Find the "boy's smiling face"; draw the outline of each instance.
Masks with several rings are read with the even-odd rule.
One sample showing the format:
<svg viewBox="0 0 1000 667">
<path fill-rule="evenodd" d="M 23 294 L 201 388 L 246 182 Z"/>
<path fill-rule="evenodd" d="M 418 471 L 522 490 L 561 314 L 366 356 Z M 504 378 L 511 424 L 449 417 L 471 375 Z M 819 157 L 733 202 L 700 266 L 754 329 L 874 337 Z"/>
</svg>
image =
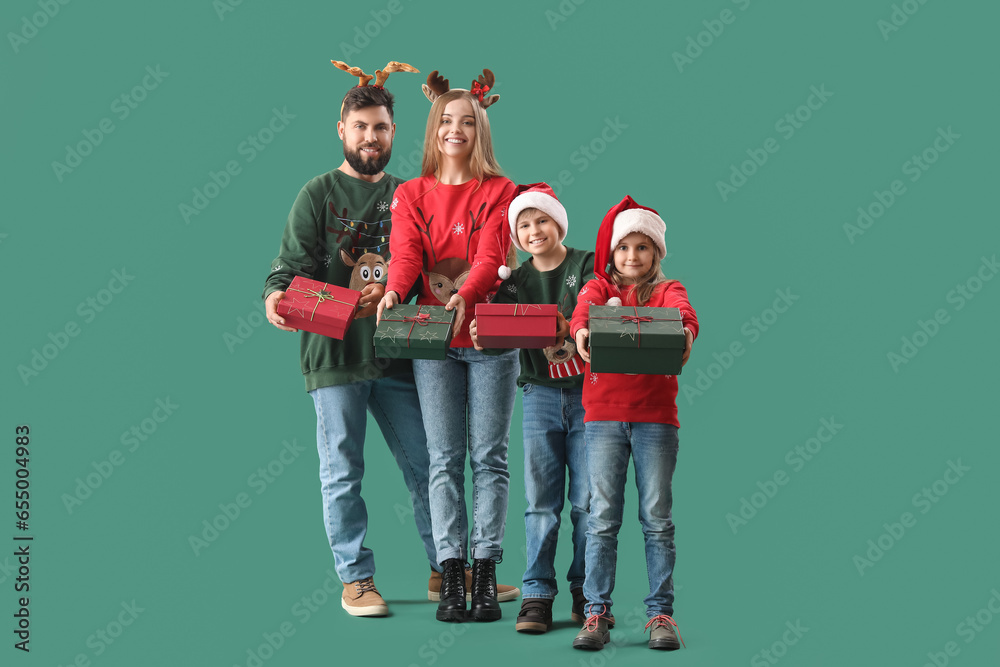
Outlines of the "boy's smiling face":
<svg viewBox="0 0 1000 667">
<path fill-rule="evenodd" d="M 538 209 L 528 209 L 520 213 L 517 219 L 516 227 L 517 237 L 520 244 L 525 250 L 534 256 L 543 256 L 553 252 L 559 247 L 561 230 L 558 224 L 546 213 Z"/>
</svg>

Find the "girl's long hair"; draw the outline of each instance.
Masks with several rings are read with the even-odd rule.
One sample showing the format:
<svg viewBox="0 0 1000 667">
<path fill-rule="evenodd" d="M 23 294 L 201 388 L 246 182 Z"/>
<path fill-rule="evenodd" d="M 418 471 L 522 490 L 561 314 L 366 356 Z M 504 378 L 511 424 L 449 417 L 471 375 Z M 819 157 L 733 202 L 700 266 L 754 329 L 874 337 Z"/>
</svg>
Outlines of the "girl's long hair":
<svg viewBox="0 0 1000 667">
<path fill-rule="evenodd" d="M 436 176 L 440 165 L 440 157 L 437 145 L 437 132 L 440 126 L 441 118 L 447 104 L 455 99 L 466 99 L 472 107 L 475 120 L 475 142 L 470 158 L 470 167 L 475 179 L 481 183 L 487 178 L 504 175 L 496 160 L 493 149 L 489 119 L 486 112 L 472 94 L 465 90 L 451 90 L 435 99 L 428 115 L 424 141 L 421 171 L 421 176 Z"/>
<path fill-rule="evenodd" d="M 649 301 L 657 286 L 662 283 L 668 284 L 677 281 L 665 278 L 660 264 L 663 258 L 658 247 L 650 239 L 650 243 L 654 249 L 654 259 L 652 267 L 632 285 L 628 284 L 615 265 L 612 252 L 611 268 L 609 275 L 612 283 L 626 294 L 630 289 L 634 290 L 637 306 L 642 306 Z"/>
</svg>

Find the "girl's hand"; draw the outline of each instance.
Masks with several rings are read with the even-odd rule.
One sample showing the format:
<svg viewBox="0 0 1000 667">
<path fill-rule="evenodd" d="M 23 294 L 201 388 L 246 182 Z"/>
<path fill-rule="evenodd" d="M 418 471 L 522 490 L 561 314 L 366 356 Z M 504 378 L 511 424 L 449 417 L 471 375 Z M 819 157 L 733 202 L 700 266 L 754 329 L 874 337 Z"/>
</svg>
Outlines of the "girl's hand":
<svg viewBox="0 0 1000 667">
<path fill-rule="evenodd" d="M 475 318 L 473 318 L 470 323 L 470 329 L 469 327 L 470 336 L 472 340 L 473 346 L 477 351 L 482 351 L 485 349 L 479 345 L 477 334 L 477 323 Z"/>
<path fill-rule="evenodd" d="M 589 363 L 591 360 L 589 349 L 589 329 L 583 328 L 577 331 L 576 338 L 577 350 L 583 360 Z"/>
<path fill-rule="evenodd" d="M 284 331 L 297 332 L 297 329 L 285 326 L 285 320 L 277 314 L 276 309 L 278 304 L 285 296 L 286 292 L 278 290 L 270 293 L 265 300 L 265 306 L 266 316 L 269 322 L 277 328 Z"/>
<path fill-rule="evenodd" d="M 684 327 L 684 331 L 686 340 L 685 350 L 682 357 L 682 367 L 686 364 L 689 358 L 691 351 L 693 343 L 693 335 L 691 331 L 686 327 Z"/>
<path fill-rule="evenodd" d="M 361 296 L 359 300 L 358 311 L 360 312 L 371 305 L 377 304 L 384 297 L 384 285 L 380 283 L 370 283 L 361 290 Z M 369 311 L 364 317 L 369 317 L 372 313 Z"/>
<path fill-rule="evenodd" d="M 377 306 L 377 326 L 381 321 L 384 309 L 391 309 L 399 303 L 399 295 L 394 291 L 387 291 Z"/>
<path fill-rule="evenodd" d="M 447 311 L 455 310 L 455 319 L 453 327 L 453 336 L 457 336 L 464 321 L 466 306 L 465 299 L 457 293 L 453 295 L 445 306 Z"/>
</svg>

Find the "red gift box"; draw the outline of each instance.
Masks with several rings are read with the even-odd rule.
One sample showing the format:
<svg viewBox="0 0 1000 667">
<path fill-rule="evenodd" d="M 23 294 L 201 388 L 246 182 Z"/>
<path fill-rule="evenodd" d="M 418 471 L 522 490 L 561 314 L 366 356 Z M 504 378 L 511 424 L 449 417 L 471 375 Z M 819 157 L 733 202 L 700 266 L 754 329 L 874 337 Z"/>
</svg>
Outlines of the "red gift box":
<svg viewBox="0 0 1000 667">
<path fill-rule="evenodd" d="M 295 277 L 277 307 L 277 313 L 285 319 L 287 326 L 337 339 L 343 339 L 357 312 L 361 292 L 301 277 Z"/>
<path fill-rule="evenodd" d="M 541 349 L 557 344 L 557 317 L 558 307 L 554 304 L 493 304 L 481 303 L 476 306 L 477 335 L 480 345 L 485 348 L 501 348 Z"/>
</svg>

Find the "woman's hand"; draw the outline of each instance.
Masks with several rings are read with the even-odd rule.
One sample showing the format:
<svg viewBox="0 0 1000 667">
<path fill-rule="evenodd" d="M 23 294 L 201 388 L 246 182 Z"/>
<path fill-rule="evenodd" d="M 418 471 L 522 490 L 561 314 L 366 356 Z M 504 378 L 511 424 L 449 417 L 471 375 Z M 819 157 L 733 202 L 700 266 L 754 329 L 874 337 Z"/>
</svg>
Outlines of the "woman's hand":
<svg viewBox="0 0 1000 667">
<path fill-rule="evenodd" d="M 453 295 L 445 306 L 448 311 L 455 310 L 455 318 L 453 326 L 453 336 L 457 336 L 460 331 L 465 318 L 466 305 L 465 298 L 457 293 Z"/>
<path fill-rule="evenodd" d="M 291 332 L 297 332 L 297 329 L 286 326 L 285 320 L 277 314 L 276 309 L 278 304 L 285 296 L 286 292 L 278 290 L 270 293 L 265 300 L 265 308 L 267 320 L 278 329 Z"/>
<path fill-rule="evenodd" d="M 591 360 L 589 348 L 589 337 L 590 331 L 586 328 L 582 328 L 577 331 L 576 337 L 577 351 L 583 359 L 584 361 L 589 363 Z"/>
<path fill-rule="evenodd" d="M 384 309 L 391 309 L 399 303 L 399 295 L 394 291 L 387 291 L 384 295 L 378 305 L 377 310 L 377 326 L 381 321 Z"/>
<path fill-rule="evenodd" d="M 473 346 L 477 351 L 482 351 L 485 349 L 479 345 L 477 334 L 477 322 L 475 318 L 473 318 L 470 323 L 470 329 L 469 327 L 470 336 L 472 340 Z"/>
<path fill-rule="evenodd" d="M 685 350 L 682 357 L 682 367 L 686 364 L 689 358 L 691 351 L 693 343 L 694 338 L 692 332 L 686 327 L 684 327 L 684 331 L 686 340 Z"/>
</svg>

